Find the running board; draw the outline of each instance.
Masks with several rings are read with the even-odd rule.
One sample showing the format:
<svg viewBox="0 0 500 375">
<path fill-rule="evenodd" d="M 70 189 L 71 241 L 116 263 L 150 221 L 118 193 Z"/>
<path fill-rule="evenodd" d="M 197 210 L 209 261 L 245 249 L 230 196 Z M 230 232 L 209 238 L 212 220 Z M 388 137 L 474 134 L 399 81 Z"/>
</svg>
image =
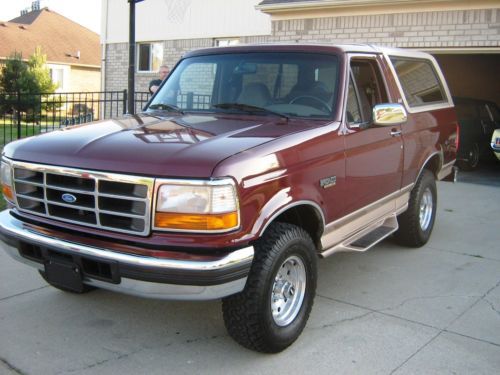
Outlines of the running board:
<svg viewBox="0 0 500 375">
<path fill-rule="evenodd" d="M 398 229 L 398 224 L 396 215 L 392 215 L 382 220 L 377 222 L 347 238 L 343 242 L 323 251 L 320 255 L 323 259 L 324 258 L 337 252 L 364 252 L 383 240 Z"/>
</svg>

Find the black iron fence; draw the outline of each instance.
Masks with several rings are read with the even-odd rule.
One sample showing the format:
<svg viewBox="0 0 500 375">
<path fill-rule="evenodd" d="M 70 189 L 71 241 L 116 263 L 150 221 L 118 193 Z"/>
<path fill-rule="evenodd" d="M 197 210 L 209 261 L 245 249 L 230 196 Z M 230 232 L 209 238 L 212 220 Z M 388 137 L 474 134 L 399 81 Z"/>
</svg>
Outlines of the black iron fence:
<svg viewBox="0 0 500 375">
<path fill-rule="evenodd" d="M 120 116 L 127 112 L 127 90 L 121 91 L 87 92 L 47 93 L 28 94 L 8 93 L 0 93 L 0 147 L 14 140 L 47 132 L 67 126 Z M 135 92 L 135 112 L 139 112 L 151 97 L 148 92 Z"/>
</svg>

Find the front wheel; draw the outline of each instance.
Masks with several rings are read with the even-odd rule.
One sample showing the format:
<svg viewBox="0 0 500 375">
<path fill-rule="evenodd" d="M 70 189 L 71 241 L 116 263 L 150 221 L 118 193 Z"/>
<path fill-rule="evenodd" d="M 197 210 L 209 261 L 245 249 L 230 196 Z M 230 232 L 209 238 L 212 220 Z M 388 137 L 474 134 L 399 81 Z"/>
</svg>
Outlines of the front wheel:
<svg viewBox="0 0 500 375">
<path fill-rule="evenodd" d="M 316 255 L 314 245 L 309 235 L 302 229 L 294 225 L 286 223 L 274 223 L 268 229 L 260 240 L 255 244 L 255 258 L 245 288 L 242 292 L 224 299 L 222 304 L 224 320 L 228 332 L 238 343 L 250 349 L 262 352 L 273 353 L 282 351 L 296 340 L 304 328 L 312 308 L 316 288 L 317 272 Z"/>
<path fill-rule="evenodd" d="M 433 173 L 428 170 L 424 170 L 420 176 L 410 195 L 409 206 L 407 210 L 402 214 L 398 218 L 399 229 L 396 231 L 395 236 L 398 243 L 412 247 L 420 247 L 427 243 L 432 232 L 435 220 L 437 204 L 437 192 L 435 180 Z"/>
</svg>

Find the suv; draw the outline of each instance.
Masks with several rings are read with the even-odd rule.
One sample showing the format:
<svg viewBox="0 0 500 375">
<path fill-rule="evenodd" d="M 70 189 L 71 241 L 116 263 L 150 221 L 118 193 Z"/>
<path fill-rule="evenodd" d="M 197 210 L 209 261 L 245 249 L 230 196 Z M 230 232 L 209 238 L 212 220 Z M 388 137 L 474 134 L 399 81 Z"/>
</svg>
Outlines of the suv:
<svg viewBox="0 0 500 375">
<path fill-rule="evenodd" d="M 434 59 L 425 53 L 360 45 L 329 46 L 296 44 L 209 48 L 188 53 L 181 59 L 141 114 L 66 129 L 9 144 L 4 148 L 1 173 L 4 194 L 11 207 L 0 214 L 0 234 L 11 257 L 37 268 L 48 283 L 62 290 L 81 293 L 95 287 L 153 298 L 197 300 L 222 298 L 223 317 L 230 335 L 243 346 L 262 352 L 279 352 L 294 342 L 303 330 L 313 305 L 317 279 L 317 260 L 341 251 L 365 251 L 393 233 L 400 243 L 417 248 L 427 243 L 436 218 L 436 180 L 452 174 L 457 148 L 457 120 L 448 88 Z"/>
</svg>

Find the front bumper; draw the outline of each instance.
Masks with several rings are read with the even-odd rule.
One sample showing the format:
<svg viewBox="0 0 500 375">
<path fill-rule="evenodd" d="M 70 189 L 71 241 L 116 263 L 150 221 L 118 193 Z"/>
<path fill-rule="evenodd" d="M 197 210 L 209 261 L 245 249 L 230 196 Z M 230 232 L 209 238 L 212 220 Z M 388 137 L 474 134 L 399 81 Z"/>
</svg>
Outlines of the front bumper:
<svg viewBox="0 0 500 375">
<path fill-rule="evenodd" d="M 143 297 L 176 300 L 204 300 L 217 299 L 243 291 L 253 259 L 254 249 L 250 246 L 219 256 L 210 255 L 193 257 L 186 253 L 175 259 L 126 254 L 109 249 L 63 240 L 45 235 L 32 226 L 21 221 L 12 216 L 8 209 L 0 213 L 0 240 L 6 244 L 5 249 L 9 255 L 15 259 L 45 272 L 46 263 L 54 259 L 76 265 L 81 273 L 84 284 L 110 290 Z"/>
</svg>

